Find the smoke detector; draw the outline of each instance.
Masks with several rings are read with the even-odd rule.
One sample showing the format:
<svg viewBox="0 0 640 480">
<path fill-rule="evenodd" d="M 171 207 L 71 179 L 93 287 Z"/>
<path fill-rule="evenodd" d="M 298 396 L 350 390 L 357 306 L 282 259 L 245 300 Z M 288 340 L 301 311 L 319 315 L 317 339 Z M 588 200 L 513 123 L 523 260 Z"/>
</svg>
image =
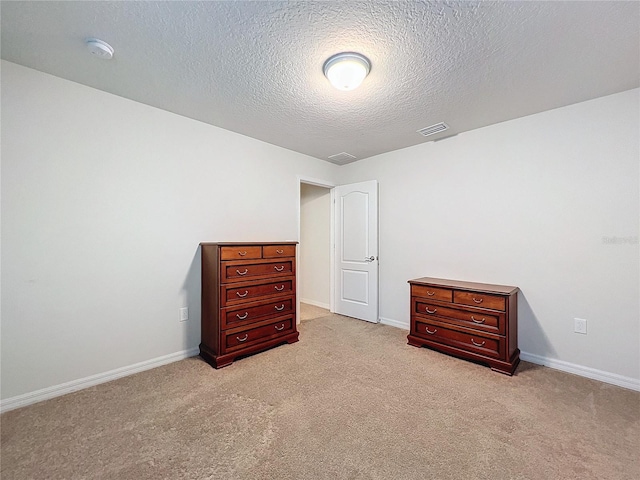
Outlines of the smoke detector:
<svg viewBox="0 0 640 480">
<path fill-rule="evenodd" d="M 90 53 L 95 56 L 102 59 L 107 60 L 112 59 L 114 53 L 114 49 L 107 43 L 101 40 L 93 38 L 89 38 L 86 42 L 87 47 Z"/>
</svg>

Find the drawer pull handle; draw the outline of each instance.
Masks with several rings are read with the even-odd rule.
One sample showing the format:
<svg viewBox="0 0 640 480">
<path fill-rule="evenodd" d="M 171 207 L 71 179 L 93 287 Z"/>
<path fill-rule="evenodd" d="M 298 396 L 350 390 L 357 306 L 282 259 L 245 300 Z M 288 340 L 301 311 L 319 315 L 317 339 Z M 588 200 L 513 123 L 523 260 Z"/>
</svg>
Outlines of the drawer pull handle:
<svg viewBox="0 0 640 480">
<path fill-rule="evenodd" d="M 282 266 L 279 268 L 278 266 L 274 266 L 274 269 L 279 272 L 282 272 L 283 271 L 285 267 L 283 266 Z"/>
<path fill-rule="evenodd" d="M 472 314 L 471 319 L 474 323 L 481 324 L 485 322 L 485 318 L 484 317 L 480 320 L 476 320 Z"/>
<path fill-rule="evenodd" d="M 285 325 L 283 324 L 281 324 L 280 329 L 277 325 L 273 327 L 278 331 L 282 331 L 285 327 Z"/>
<path fill-rule="evenodd" d="M 425 329 L 426 333 L 432 335 L 436 333 L 437 331 L 437 329 L 435 329 L 432 331 L 429 330 L 428 327 L 425 327 Z"/>
<path fill-rule="evenodd" d="M 483 341 L 480 343 L 476 343 L 472 337 L 471 340 L 471 341 L 475 346 L 480 347 L 484 346 L 486 342 L 484 341 Z"/>
<path fill-rule="evenodd" d="M 246 289 L 245 291 L 242 295 L 240 292 L 236 292 L 236 295 L 242 298 L 246 297 L 247 296 L 249 292 Z"/>
<path fill-rule="evenodd" d="M 246 335 L 242 338 L 238 337 L 236 337 L 239 342 L 243 342 L 247 340 L 248 338 L 248 334 L 244 334 Z"/>
<path fill-rule="evenodd" d="M 435 294 L 435 292 L 430 292 L 428 291 L 426 292 L 428 296 L 434 296 Z"/>
<path fill-rule="evenodd" d="M 273 307 L 278 311 L 280 311 L 284 310 L 285 306 L 283 303 L 280 307 L 276 306 Z"/>
<path fill-rule="evenodd" d="M 240 256 L 244 256 L 248 253 L 245 251 L 238 251 L 238 253 Z"/>
<path fill-rule="evenodd" d="M 425 309 L 428 314 L 433 314 L 437 312 L 437 309 L 433 308 L 435 309 L 432 311 L 428 309 L 430 308 L 426 307 Z"/>
<path fill-rule="evenodd" d="M 281 255 L 285 252 L 283 251 L 285 250 L 280 249 L 276 250 L 276 253 L 280 255 Z"/>
<path fill-rule="evenodd" d="M 278 286 L 274 286 L 274 288 L 278 291 L 283 291 L 285 287 L 286 286 L 282 285 L 281 286 L 279 289 Z"/>
<path fill-rule="evenodd" d="M 239 275 L 243 276 L 247 274 L 248 273 L 248 269 L 246 269 L 242 272 L 240 272 L 240 271 L 236 269 L 236 273 Z"/>
<path fill-rule="evenodd" d="M 245 314 L 241 316 L 242 315 L 236 314 L 236 317 L 241 320 L 243 320 L 247 318 L 248 316 L 248 312 L 245 312 Z"/>
<path fill-rule="evenodd" d="M 478 299 L 477 299 L 474 297 L 472 297 L 472 299 L 476 304 L 480 304 L 484 301 L 483 300 L 482 298 Z"/>
</svg>

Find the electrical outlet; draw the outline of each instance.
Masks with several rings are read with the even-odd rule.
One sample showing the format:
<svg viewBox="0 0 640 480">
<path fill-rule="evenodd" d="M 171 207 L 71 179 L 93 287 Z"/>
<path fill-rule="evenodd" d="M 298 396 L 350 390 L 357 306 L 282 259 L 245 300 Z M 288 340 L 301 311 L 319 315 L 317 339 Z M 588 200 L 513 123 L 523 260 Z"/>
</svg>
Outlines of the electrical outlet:
<svg viewBox="0 0 640 480">
<path fill-rule="evenodd" d="M 587 320 L 585 319 L 578 318 L 574 318 L 574 332 L 577 333 L 583 334 L 587 334 Z"/>
<path fill-rule="evenodd" d="M 188 320 L 189 316 L 188 311 L 188 307 L 184 307 L 179 309 L 180 315 L 180 322 L 182 322 Z"/>
</svg>

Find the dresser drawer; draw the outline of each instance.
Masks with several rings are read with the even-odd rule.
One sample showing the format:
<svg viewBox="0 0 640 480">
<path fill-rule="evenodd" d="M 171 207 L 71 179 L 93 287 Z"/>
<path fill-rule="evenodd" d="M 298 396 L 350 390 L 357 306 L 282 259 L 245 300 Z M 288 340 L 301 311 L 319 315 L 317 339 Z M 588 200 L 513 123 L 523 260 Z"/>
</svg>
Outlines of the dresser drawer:
<svg viewBox="0 0 640 480">
<path fill-rule="evenodd" d="M 485 333 L 474 332 L 464 329 L 451 329 L 438 322 L 423 322 L 418 319 L 415 323 L 416 327 L 415 335 L 436 342 L 495 358 L 504 358 L 505 347 L 504 338 L 500 337 L 494 338 Z"/>
<path fill-rule="evenodd" d="M 473 306 L 490 309 L 505 311 L 505 297 L 482 293 L 461 291 L 454 291 L 454 303 Z"/>
<path fill-rule="evenodd" d="M 453 291 L 449 289 L 419 285 L 411 285 L 411 297 L 421 297 L 436 300 L 448 302 L 453 302 Z"/>
<path fill-rule="evenodd" d="M 294 267 L 294 259 L 283 259 L 280 261 L 272 261 L 267 263 L 259 262 L 252 263 L 224 262 L 221 265 L 221 278 L 223 283 L 226 282 L 240 281 L 253 278 L 262 278 L 293 275 Z"/>
<path fill-rule="evenodd" d="M 263 258 L 293 257 L 295 256 L 295 245 L 269 245 L 263 247 Z"/>
<path fill-rule="evenodd" d="M 412 299 L 412 313 L 426 317 L 436 317 L 441 321 L 499 334 L 504 334 L 505 329 L 504 314 L 489 312 L 485 310 L 459 308 L 444 306 L 438 304 L 426 302 L 419 298 Z"/>
<path fill-rule="evenodd" d="M 230 284 L 221 286 L 221 306 L 234 305 L 276 296 L 284 296 L 291 294 L 295 291 L 295 283 L 293 277 L 276 280 L 278 281 L 255 282 L 239 284 Z"/>
<path fill-rule="evenodd" d="M 245 345 L 271 339 L 292 331 L 293 322 L 293 317 L 290 316 L 271 323 L 243 330 L 234 329 L 223 332 L 226 352 L 245 347 Z"/>
<path fill-rule="evenodd" d="M 224 260 L 260 259 L 262 256 L 262 246 L 225 246 L 220 248 L 220 259 Z"/>
<path fill-rule="evenodd" d="M 241 325 L 245 325 L 249 324 L 272 317 L 276 317 L 291 313 L 295 311 L 295 305 L 293 297 L 289 297 L 274 299 L 268 302 L 252 303 L 239 306 L 227 307 L 221 311 L 222 321 L 222 329 L 225 329 Z"/>
</svg>

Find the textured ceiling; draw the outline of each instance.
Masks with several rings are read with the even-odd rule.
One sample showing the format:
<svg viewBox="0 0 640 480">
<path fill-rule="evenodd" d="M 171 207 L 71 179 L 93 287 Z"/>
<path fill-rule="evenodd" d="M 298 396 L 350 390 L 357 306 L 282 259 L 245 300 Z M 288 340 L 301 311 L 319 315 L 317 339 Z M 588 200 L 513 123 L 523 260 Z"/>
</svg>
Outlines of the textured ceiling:
<svg viewBox="0 0 640 480">
<path fill-rule="evenodd" d="M 640 2 L 507 2 L 325 1 L 103 2 L 1 2 L 1 52 L 4 59 L 325 160 L 336 153 L 347 152 L 359 159 L 519 117 L 640 86 Z M 327 57 L 342 51 L 357 51 L 370 58 L 373 70 L 359 89 L 346 93 L 332 88 L 321 71 Z M 94 36 L 111 44 L 115 50 L 114 60 L 106 61 L 90 56 L 83 41 Z M 451 129 L 426 139 L 415 130 L 443 121 Z"/>
</svg>

